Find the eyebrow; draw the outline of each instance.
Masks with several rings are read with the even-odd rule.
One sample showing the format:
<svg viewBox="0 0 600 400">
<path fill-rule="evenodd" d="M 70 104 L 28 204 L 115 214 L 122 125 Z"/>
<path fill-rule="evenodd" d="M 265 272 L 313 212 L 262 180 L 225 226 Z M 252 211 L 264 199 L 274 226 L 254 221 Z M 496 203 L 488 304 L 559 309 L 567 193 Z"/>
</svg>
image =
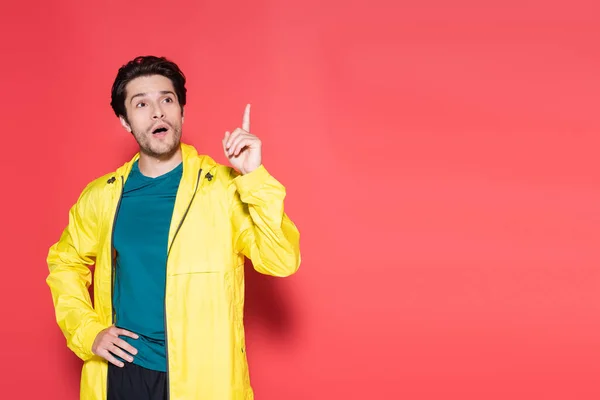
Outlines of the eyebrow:
<svg viewBox="0 0 600 400">
<path fill-rule="evenodd" d="M 130 103 L 133 102 L 134 98 L 138 97 L 142 97 L 147 96 L 147 93 L 138 93 L 134 95 L 133 95 L 130 100 Z M 170 94 L 174 96 L 175 96 L 175 93 L 171 91 L 159 91 L 160 95 L 165 95 Z"/>
</svg>

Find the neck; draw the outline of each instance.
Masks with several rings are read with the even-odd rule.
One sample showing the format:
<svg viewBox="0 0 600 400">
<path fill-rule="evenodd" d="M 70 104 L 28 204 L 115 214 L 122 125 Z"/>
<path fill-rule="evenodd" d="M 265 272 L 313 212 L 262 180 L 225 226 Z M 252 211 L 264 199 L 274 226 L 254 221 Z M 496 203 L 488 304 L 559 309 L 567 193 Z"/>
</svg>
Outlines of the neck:
<svg viewBox="0 0 600 400">
<path fill-rule="evenodd" d="M 182 161 L 182 155 L 181 148 L 178 146 L 176 150 L 170 154 L 159 156 L 149 155 L 142 152 L 140 154 L 138 165 L 141 173 L 145 176 L 155 178 L 169 172 L 179 165 Z"/>
</svg>

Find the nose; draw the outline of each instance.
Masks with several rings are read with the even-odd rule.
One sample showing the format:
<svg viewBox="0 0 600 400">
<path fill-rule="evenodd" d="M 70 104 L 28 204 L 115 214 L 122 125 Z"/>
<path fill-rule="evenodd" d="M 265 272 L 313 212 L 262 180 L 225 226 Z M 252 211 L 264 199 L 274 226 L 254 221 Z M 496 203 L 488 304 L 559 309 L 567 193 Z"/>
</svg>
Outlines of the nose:
<svg viewBox="0 0 600 400">
<path fill-rule="evenodd" d="M 153 110 L 153 119 L 163 119 L 165 115 L 164 114 L 164 113 L 159 105 L 156 105 Z"/>
</svg>

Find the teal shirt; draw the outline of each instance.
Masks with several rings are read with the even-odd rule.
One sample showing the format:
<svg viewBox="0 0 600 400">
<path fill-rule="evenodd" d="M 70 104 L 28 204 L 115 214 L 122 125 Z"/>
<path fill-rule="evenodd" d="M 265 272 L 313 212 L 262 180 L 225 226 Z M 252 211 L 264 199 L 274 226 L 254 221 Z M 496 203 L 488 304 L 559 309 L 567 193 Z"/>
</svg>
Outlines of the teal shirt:
<svg viewBox="0 0 600 400">
<path fill-rule="evenodd" d="M 154 178 L 144 176 L 140 171 L 136 160 L 126 181 L 115 225 L 114 236 L 114 245 L 117 254 L 113 303 L 115 308 L 116 318 L 115 325 L 140 335 L 138 339 L 121 337 L 139 351 L 134 357 L 134 363 L 146 368 L 159 371 L 166 371 L 164 310 L 168 237 L 177 190 L 181 179 L 183 168 L 182 164 L 164 175 Z"/>
</svg>

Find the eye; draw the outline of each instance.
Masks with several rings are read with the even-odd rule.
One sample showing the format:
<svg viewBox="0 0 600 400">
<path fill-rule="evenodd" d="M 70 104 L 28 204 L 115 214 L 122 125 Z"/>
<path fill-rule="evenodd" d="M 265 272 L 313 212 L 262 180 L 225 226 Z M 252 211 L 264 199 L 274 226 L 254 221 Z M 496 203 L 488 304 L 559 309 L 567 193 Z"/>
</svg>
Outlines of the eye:
<svg viewBox="0 0 600 400">
<path fill-rule="evenodd" d="M 169 97 L 166 97 L 164 101 L 168 103 L 172 103 L 173 101 L 173 99 Z"/>
<path fill-rule="evenodd" d="M 136 108 L 140 108 L 146 105 L 146 103 L 142 102 L 140 102 L 136 104 Z"/>
</svg>

